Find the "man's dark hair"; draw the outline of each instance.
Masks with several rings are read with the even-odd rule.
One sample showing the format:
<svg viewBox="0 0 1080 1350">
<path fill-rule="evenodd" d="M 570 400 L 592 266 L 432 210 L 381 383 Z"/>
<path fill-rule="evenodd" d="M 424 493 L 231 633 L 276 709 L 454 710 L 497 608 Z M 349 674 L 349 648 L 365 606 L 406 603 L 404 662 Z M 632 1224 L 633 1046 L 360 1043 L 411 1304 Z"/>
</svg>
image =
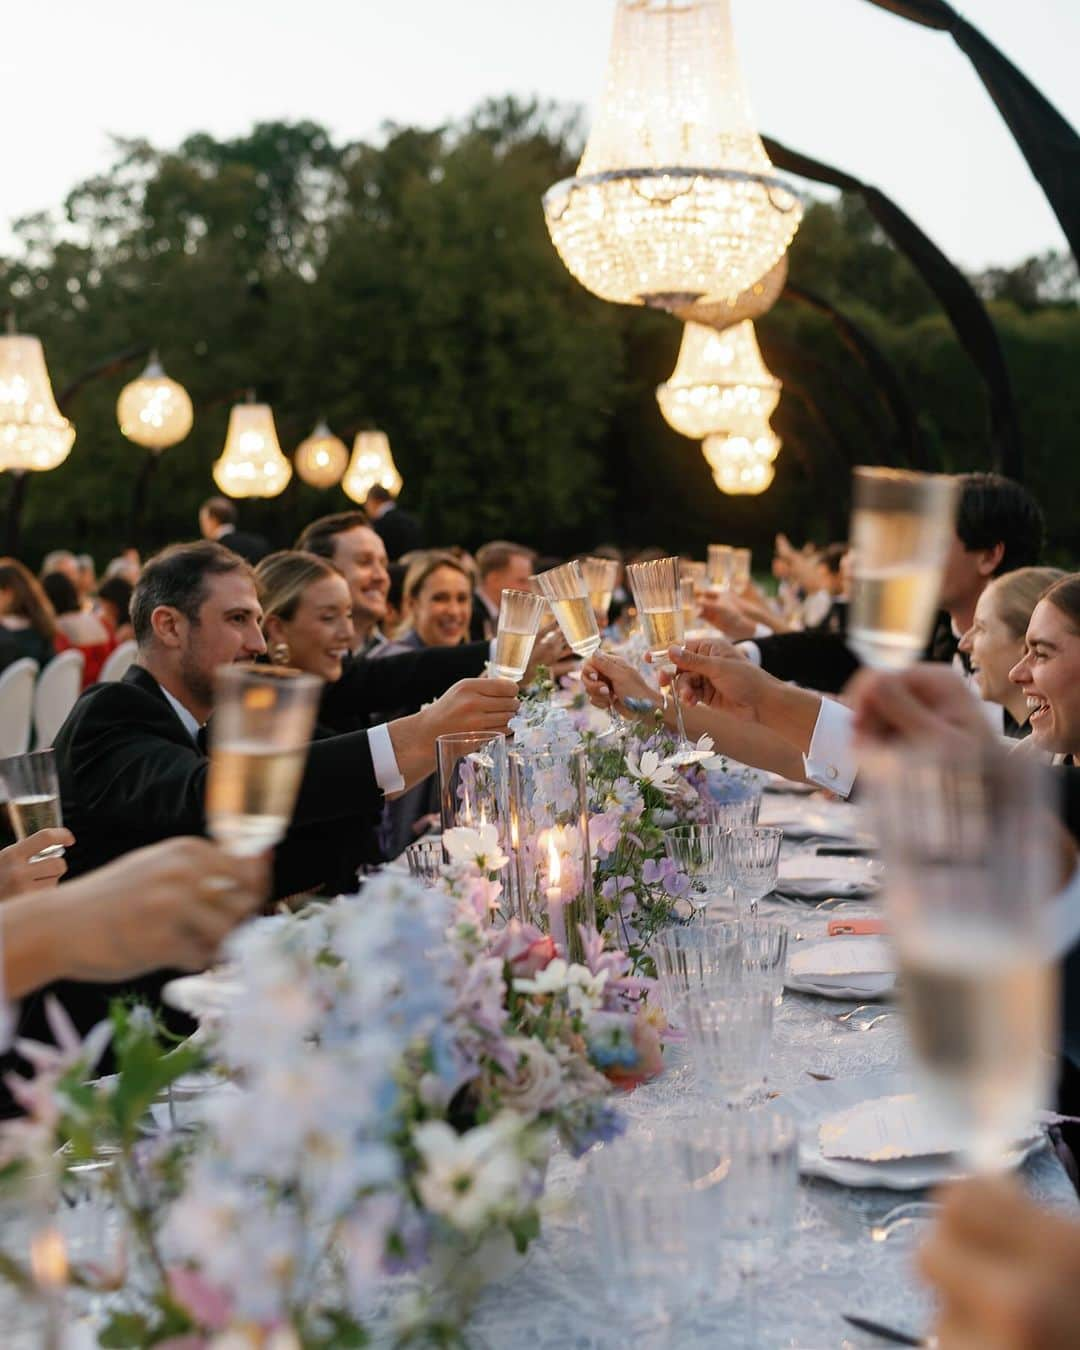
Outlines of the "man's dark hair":
<svg viewBox="0 0 1080 1350">
<path fill-rule="evenodd" d="M 536 555 L 534 551 L 526 546 L 508 540 L 496 540 L 483 544 L 475 554 L 479 578 L 483 580 L 492 573 L 505 569 L 514 557 L 521 556 L 528 558 L 531 566 L 535 565 Z"/>
<path fill-rule="evenodd" d="M 317 519 L 306 527 L 297 540 L 295 546 L 296 550 L 311 553 L 324 558 L 332 558 L 334 554 L 334 537 L 362 526 L 370 528 L 370 520 L 363 511 L 346 511 Z"/>
<path fill-rule="evenodd" d="M 381 504 L 394 500 L 393 496 L 383 485 L 376 483 L 368 491 L 366 500 L 373 501 Z"/>
<path fill-rule="evenodd" d="M 98 589 L 97 593 L 100 600 L 108 601 L 116 606 L 119 624 L 124 624 L 130 622 L 130 611 L 134 587 L 125 577 L 114 575 L 102 582 Z"/>
<path fill-rule="evenodd" d="M 207 499 L 203 504 L 201 510 L 206 512 L 218 525 L 236 525 L 237 519 L 237 508 L 233 502 L 223 496 L 217 496 Z"/>
<path fill-rule="evenodd" d="M 73 582 L 64 572 L 49 572 L 41 579 L 41 584 L 57 616 L 78 613 L 80 609 L 79 597 Z"/>
<path fill-rule="evenodd" d="M 246 561 L 218 542 L 205 541 L 169 546 L 145 562 L 131 599 L 130 612 L 135 638 L 141 647 L 152 637 L 151 615 L 156 608 L 163 605 L 177 609 L 193 624 L 197 624 L 201 606 L 206 598 L 208 578 L 240 570 L 253 578 L 252 569 Z"/>
<path fill-rule="evenodd" d="M 968 473 L 959 475 L 961 490 L 955 529 L 961 542 L 968 551 L 993 548 L 998 542 L 1004 545 L 1003 556 L 993 575 L 998 575 L 1023 567 L 1037 565 L 1042 551 L 1044 524 L 1042 511 L 1032 494 L 1019 483 L 995 473 Z"/>
</svg>

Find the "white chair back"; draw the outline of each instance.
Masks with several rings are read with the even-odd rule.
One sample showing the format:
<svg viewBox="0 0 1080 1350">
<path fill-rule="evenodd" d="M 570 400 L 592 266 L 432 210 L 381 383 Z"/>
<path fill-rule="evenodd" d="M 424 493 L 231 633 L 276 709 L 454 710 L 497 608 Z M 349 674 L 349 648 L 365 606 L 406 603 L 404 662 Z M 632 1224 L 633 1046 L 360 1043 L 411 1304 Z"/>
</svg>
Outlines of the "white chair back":
<svg viewBox="0 0 1080 1350">
<path fill-rule="evenodd" d="M 37 662 L 30 658 L 22 658 L 9 665 L 0 675 L 0 757 L 4 758 L 24 753 L 29 749 L 35 683 L 39 667 Z"/>
<path fill-rule="evenodd" d="M 85 657 L 81 651 L 72 649 L 60 653 L 47 664 L 38 678 L 33 700 L 33 713 L 36 748 L 43 749 L 51 746 L 56 735 L 78 698 L 81 688 Z"/>
<path fill-rule="evenodd" d="M 99 677 L 99 682 L 120 681 L 134 661 L 137 651 L 137 642 L 132 639 L 118 645 L 104 662 Z"/>
</svg>

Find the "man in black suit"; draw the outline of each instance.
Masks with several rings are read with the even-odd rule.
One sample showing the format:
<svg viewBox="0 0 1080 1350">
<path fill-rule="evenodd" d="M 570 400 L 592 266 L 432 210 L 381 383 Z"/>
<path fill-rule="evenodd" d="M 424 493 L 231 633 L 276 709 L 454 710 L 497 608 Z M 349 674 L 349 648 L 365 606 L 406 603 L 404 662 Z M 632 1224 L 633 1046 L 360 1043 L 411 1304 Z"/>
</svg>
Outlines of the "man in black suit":
<svg viewBox="0 0 1080 1350">
<path fill-rule="evenodd" d="M 368 492 L 364 505 L 372 527 L 383 541 L 388 558 L 392 563 L 405 554 L 423 548 L 423 535 L 421 526 L 416 517 L 401 509 L 388 491 L 377 483 Z"/>
<path fill-rule="evenodd" d="M 506 589 L 526 591 L 532 589 L 531 579 L 536 563 L 536 553 L 522 545 L 502 539 L 484 544 L 476 554 L 478 582 L 474 595 L 469 638 L 476 640 L 495 637 L 497 630 L 502 591 Z"/>
<path fill-rule="evenodd" d="M 205 542 L 168 548 L 145 566 L 132 602 L 132 620 L 140 652 L 123 681 L 95 685 L 84 692 L 58 734 L 54 746 L 65 821 L 77 839 L 66 855 L 71 877 L 78 876 L 122 854 L 165 837 L 207 833 L 204 801 L 208 764 L 202 729 L 212 712 L 214 671 L 223 664 L 252 661 L 265 651 L 255 584 L 249 566 L 221 545 Z M 403 790 L 433 771 L 436 736 L 453 731 L 502 731 L 516 706 L 516 687 L 506 680 L 462 680 L 418 714 L 366 731 L 316 737 L 311 746 L 290 829 L 275 853 L 272 895 L 278 899 L 327 884 L 345 886 L 365 854 L 386 794 Z M 108 997 L 132 991 L 154 1000 L 169 972 L 158 972 L 129 987 L 62 985 L 53 989 L 84 1031 L 107 1012 Z M 25 1035 L 40 1036 L 44 1030 L 39 1007 L 24 1009 Z M 430 663 L 427 693 L 438 692 L 435 666 Z M 413 679 L 423 693 L 424 680 Z"/>
<path fill-rule="evenodd" d="M 201 536 L 205 539 L 222 543 L 226 547 L 253 565 L 265 557 L 270 550 L 267 540 L 259 534 L 241 532 L 236 529 L 237 513 L 235 504 L 225 497 L 215 496 L 204 502 L 199 511 L 199 524 Z"/>
<path fill-rule="evenodd" d="M 319 518 L 306 527 L 296 542 L 295 549 L 329 559 L 342 574 L 349 586 L 353 607 L 353 621 L 356 634 L 355 654 L 360 657 L 367 655 L 386 640 L 381 626 L 387 617 L 387 602 L 390 585 L 386 545 L 371 526 L 364 511 L 348 511 Z"/>
</svg>

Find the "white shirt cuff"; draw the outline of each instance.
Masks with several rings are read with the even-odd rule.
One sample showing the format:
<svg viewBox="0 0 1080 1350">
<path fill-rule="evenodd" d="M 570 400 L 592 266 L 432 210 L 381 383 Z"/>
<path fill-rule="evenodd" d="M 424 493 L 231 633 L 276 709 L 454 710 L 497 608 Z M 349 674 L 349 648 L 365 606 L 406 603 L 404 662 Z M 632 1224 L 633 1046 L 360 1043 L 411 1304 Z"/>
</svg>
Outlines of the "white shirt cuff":
<svg viewBox="0 0 1080 1350">
<path fill-rule="evenodd" d="M 772 636 L 774 632 L 769 626 L 757 621 L 753 635 L 754 639 L 760 639 Z M 760 664 L 760 651 L 758 654 L 758 664 Z"/>
<path fill-rule="evenodd" d="M 850 709 L 833 699 L 822 698 L 818 716 L 807 753 L 804 757 L 804 771 L 808 780 L 844 797 L 849 795 L 857 773 L 857 766 L 853 743 L 853 715 Z"/>
<path fill-rule="evenodd" d="M 762 664 L 761 650 L 754 641 L 744 640 L 735 644 L 738 649 L 742 652 L 752 664 L 760 668 Z"/>
<path fill-rule="evenodd" d="M 406 785 L 397 762 L 387 723 L 381 723 L 368 730 L 368 740 L 377 784 L 385 795 L 404 791 Z"/>
</svg>

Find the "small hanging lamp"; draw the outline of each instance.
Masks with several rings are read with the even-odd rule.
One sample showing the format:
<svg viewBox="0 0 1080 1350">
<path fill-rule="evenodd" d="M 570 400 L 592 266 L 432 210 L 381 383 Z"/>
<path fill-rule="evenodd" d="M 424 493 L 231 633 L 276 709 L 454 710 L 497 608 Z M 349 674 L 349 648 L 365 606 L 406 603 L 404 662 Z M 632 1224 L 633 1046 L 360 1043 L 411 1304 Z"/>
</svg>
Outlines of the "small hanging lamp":
<svg viewBox="0 0 1080 1350">
<path fill-rule="evenodd" d="M 342 488 L 354 502 L 363 503 L 372 487 L 379 484 L 395 497 L 400 493 L 403 482 L 394 462 L 386 433 L 377 430 L 359 432 L 355 438 L 352 457 L 342 481 Z"/>
<path fill-rule="evenodd" d="M 301 480 L 311 486 L 322 489 L 332 487 L 341 480 L 349 459 L 349 452 L 344 442 L 331 431 L 325 420 L 320 420 L 311 434 L 297 448 L 294 455 L 294 467 Z"/>
<path fill-rule="evenodd" d="M 212 469 L 214 482 L 225 495 L 236 498 L 257 497 L 265 498 L 278 496 L 284 489 L 292 477 L 292 467 L 280 448 L 271 407 L 267 404 L 255 402 L 252 393 L 247 403 L 233 405 L 231 409 L 224 449 Z"/>
<path fill-rule="evenodd" d="M 141 374 L 122 389 L 117 402 L 117 416 L 121 433 L 134 443 L 156 452 L 175 446 L 189 434 L 193 424 L 193 409 L 190 397 L 182 385 L 165 374 L 156 351 L 152 351 L 147 366 Z"/>
</svg>

